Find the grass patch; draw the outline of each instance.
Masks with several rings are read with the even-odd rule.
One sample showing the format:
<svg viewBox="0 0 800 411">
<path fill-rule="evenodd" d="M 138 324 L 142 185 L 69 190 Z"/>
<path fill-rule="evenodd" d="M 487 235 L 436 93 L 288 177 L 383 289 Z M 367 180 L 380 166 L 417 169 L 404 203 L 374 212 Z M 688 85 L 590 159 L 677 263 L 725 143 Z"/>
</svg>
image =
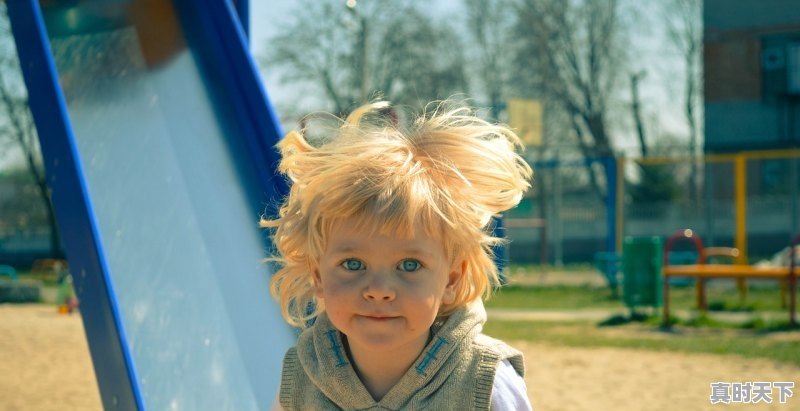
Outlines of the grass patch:
<svg viewBox="0 0 800 411">
<path fill-rule="evenodd" d="M 503 309 L 558 310 L 583 309 L 626 309 L 622 300 L 612 298 L 610 290 L 605 286 L 582 285 L 578 286 L 558 285 L 513 284 L 501 287 L 487 303 L 487 307 Z M 750 312 L 767 311 L 786 311 L 787 309 L 781 306 L 781 295 L 776 283 L 774 287 L 764 286 L 750 287 L 746 300 L 742 301 L 737 290 L 727 287 L 724 282 L 710 284 L 707 290 L 710 311 Z M 670 305 L 672 310 L 697 309 L 695 289 L 693 286 L 671 286 L 670 291 Z M 797 294 L 800 301 L 800 287 Z"/>
<path fill-rule="evenodd" d="M 571 272 L 576 273 L 593 272 L 601 275 L 592 263 L 570 263 L 559 267 L 555 267 L 550 265 L 532 264 L 510 264 L 507 271 L 513 275 L 536 275 L 544 273 L 550 273 L 555 271 L 562 272 Z"/>
<path fill-rule="evenodd" d="M 672 317 L 673 323 L 667 327 L 661 327 L 660 310 L 652 310 L 636 316 L 626 315 L 613 316 L 598 324 L 586 320 L 566 321 L 516 321 L 493 319 L 485 328 L 486 333 L 505 340 L 519 340 L 563 346 L 584 347 L 607 347 L 741 356 L 752 358 L 763 358 L 800 366 L 800 328 L 790 328 L 783 314 L 787 310 L 781 306 L 781 297 L 777 284 L 773 287 L 763 284 L 750 287 L 745 302 L 741 301 L 737 290 L 724 282 L 710 284 L 707 295 L 711 305 L 721 311 L 734 312 L 751 312 L 743 322 L 741 316 L 727 317 L 712 312 L 707 315 L 695 315 L 690 318 Z M 592 285 L 571 286 L 563 285 L 515 284 L 502 288 L 487 304 L 487 308 L 526 310 L 578 310 L 607 309 L 611 312 L 626 312 L 626 307 L 620 299 L 612 299 L 609 288 Z M 692 312 L 696 309 L 695 287 L 689 286 L 671 286 L 670 301 L 672 310 L 688 310 Z M 774 315 L 781 311 L 780 320 Z"/>
<path fill-rule="evenodd" d="M 518 309 L 547 310 L 582 309 L 587 308 L 624 308 L 624 304 L 619 299 L 611 299 L 610 289 L 590 286 L 566 286 L 562 285 L 542 286 L 520 285 L 509 285 L 499 289 L 487 303 L 487 308 Z"/>
<path fill-rule="evenodd" d="M 800 367 L 800 338 L 794 338 L 798 331 L 784 332 L 764 329 L 758 330 L 739 330 L 700 328 L 695 328 L 676 325 L 667 330 L 662 330 L 648 323 L 631 323 L 615 327 L 600 327 L 590 322 L 581 321 L 561 322 L 491 320 L 486 326 L 484 331 L 488 334 L 504 340 L 521 340 L 530 342 L 575 347 L 606 347 L 692 353 L 704 353 L 722 355 L 736 355 L 751 358 L 763 358 L 790 364 Z M 780 330 L 780 325 L 773 325 L 773 330 Z M 785 334 L 790 338 L 780 338 Z"/>
<path fill-rule="evenodd" d="M 703 314 L 687 319 L 673 318 L 670 325 L 667 329 L 675 326 L 682 327 L 705 328 L 740 330 L 747 330 L 752 331 L 760 335 L 768 335 L 773 332 L 792 331 L 800 331 L 800 325 L 791 326 L 788 320 L 768 320 L 763 317 L 756 314 L 752 318 L 741 321 L 729 321 L 721 320 L 705 314 Z M 660 317 L 651 317 L 645 323 L 661 326 Z"/>
</svg>

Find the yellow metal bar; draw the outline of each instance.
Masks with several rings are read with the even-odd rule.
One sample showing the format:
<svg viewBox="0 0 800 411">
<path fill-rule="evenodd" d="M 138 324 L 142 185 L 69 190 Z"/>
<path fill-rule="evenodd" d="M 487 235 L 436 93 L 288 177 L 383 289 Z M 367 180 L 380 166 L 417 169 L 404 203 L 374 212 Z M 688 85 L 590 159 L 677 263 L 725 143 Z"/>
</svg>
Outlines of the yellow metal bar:
<svg viewBox="0 0 800 411">
<path fill-rule="evenodd" d="M 746 224 L 746 174 L 747 158 L 741 154 L 736 156 L 735 161 L 735 195 L 736 217 L 736 230 L 735 243 L 740 252 L 736 260 L 737 264 L 747 264 L 747 247 Z"/>
<path fill-rule="evenodd" d="M 616 232 L 616 242 L 615 249 L 617 253 L 622 253 L 622 246 L 624 210 L 624 193 L 625 189 L 624 180 L 624 173 L 626 164 L 625 157 L 620 157 L 617 162 L 616 184 L 617 188 L 616 193 Z"/>
<path fill-rule="evenodd" d="M 643 165 L 660 165 L 680 163 L 684 163 L 688 161 L 722 162 L 733 162 L 738 154 L 710 154 L 703 156 L 693 156 L 671 157 L 667 156 L 655 157 L 633 158 L 630 161 Z"/>
<path fill-rule="evenodd" d="M 631 160 L 638 164 L 645 165 L 659 165 L 679 163 L 683 163 L 692 157 L 668 157 L 664 156 L 660 157 L 655 156 L 649 157 L 637 158 L 632 158 Z"/>
<path fill-rule="evenodd" d="M 739 156 L 743 156 L 747 159 L 771 159 L 794 158 L 800 157 L 800 149 L 786 149 L 784 150 L 766 150 L 754 151 L 726 154 L 709 154 L 702 156 L 685 156 L 681 157 L 659 156 L 631 159 L 633 161 L 640 164 L 649 165 L 658 165 L 678 163 L 683 163 L 692 159 L 701 160 L 708 162 L 734 162 Z"/>
<path fill-rule="evenodd" d="M 737 158 L 742 154 L 736 153 L 734 154 L 709 154 L 705 156 L 706 162 L 735 162 Z"/>
<path fill-rule="evenodd" d="M 764 150 L 743 152 L 743 153 L 747 159 L 776 159 L 793 158 L 800 157 L 800 149 L 782 149 L 780 150 Z"/>
<path fill-rule="evenodd" d="M 750 151 L 728 154 L 711 154 L 705 155 L 706 161 L 711 162 L 724 162 L 733 161 L 740 156 L 744 156 L 748 160 L 779 159 L 795 158 L 800 157 L 800 149 L 782 149 L 780 150 L 766 150 Z"/>
</svg>

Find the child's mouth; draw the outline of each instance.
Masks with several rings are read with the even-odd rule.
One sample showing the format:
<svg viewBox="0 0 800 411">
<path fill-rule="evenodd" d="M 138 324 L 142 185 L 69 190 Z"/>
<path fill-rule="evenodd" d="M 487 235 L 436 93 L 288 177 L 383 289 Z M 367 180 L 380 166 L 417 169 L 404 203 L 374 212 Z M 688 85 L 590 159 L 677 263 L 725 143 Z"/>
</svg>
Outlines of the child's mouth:
<svg viewBox="0 0 800 411">
<path fill-rule="evenodd" d="M 383 322 L 391 320 L 398 318 L 399 317 L 394 316 L 374 315 L 365 315 L 361 316 L 369 320 Z"/>
</svg>

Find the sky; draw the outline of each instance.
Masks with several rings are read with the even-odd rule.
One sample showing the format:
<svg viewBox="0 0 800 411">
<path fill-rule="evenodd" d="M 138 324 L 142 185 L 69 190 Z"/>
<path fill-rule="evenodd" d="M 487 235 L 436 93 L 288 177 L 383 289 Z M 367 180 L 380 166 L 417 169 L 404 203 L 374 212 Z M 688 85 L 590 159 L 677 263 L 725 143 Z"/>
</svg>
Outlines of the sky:
<svg viewBox="0 0 800 411">
<path fill-rule="evenodd" d="M 264 56 L 266 47 L 270 37 L 275 36 L 279 31 L 282 24 L 296 13 L 299 8 L 297 0 L 250 0 L 250 37 L 251 51 L 255 57 Z M 286 122 L 292 121 L 292 116 L 288 115 L 288 111 L 319 111 L 322 107 L 320 101 L 313 97 L 316 90 L 310 92 L 298 84 L 285 84 L 277 73 L 270 72 L 268 67 L 262 67 L 261 74 L 267 88 L 268 93 L 282 120 Z M 428 11 L 435 16 L 444 16 L 448 13 L 458 15 L 462 0 L 430 0 L 425 3 Z M 360 0 L 363 1 L 387 1 L 385 0 Z M 345 7 L 345 0 L 341 0 L 342 6 Z"/>
<path fill-rule="evenodd" d="M 271 35 L 277 32 L 279 23 L 298 9 L 294 6 L 299 2 L 295 0 L 250 0 L 250 18 L 251 38 L 254 40 L 252 45 L 257 45 L 260 39 L 266 39 Z M 431 12 L 438 15 L 442 15 L 447 12 L 452 12 L 460 8 L 461 0 L 428 0 L 427 5 Z M 377 1 L 375 0 L 360 0 L 363 1 Z M 344 5 L 346 0 L 341 0 Z"/>
<path fill-rule="evenodd" d="M 675 56 L 665 49 L 663 29 L 659 15 L 652 5 L 659 2 L 638 2 L 634 0 L 627 0 L 636 11 L 637 29 L 633 40 L 635 52 L 634 69 L 647 71 L 647 75 L 642 82 L 641 91 L 645 121 L 652 125 L 651 136 L 661 132 L 680 135 L 687 133 L 680 107 L 682 80 L 676 77 L 675 73 L 680 70 L 680 65 Z M 282 23 L 292 16 L 298 9 L 296 0 L 250 0 L 250 15 L 251 51 L 256 58 L 264 55 L 265 46 L 271 37 L 277 33 Z M 269 95 L 279 114 L 286 123 L 292 120 L 287 118 L 288 107 L 297 107 L 296 101 L 304 100 L 299 96 L 306 96 L 304 102 L 298 106 L 311 112 L 322 108 L 307 96 L 315 94 L 295 84 L 285 84 L 276 73 L 270 73 L 268 67 L 261 72 Z M 462 17 L 461 6 L 462 0 L 430 0 L 426 4 L 432 15 L 458 19 Z M 627 152 L 635 154 L 638 146 L 631 134 L 622 135 L 621 148 L 628 148 Z M 0 163 L 9 160 L 8 156 L 4 159 L 0 157 Z M 292 124 L 284 124 L 286 128 Z"/>
<path fill-rule="evenodd" d="M 649 135 L 669 134 L 680 136 L 689 134 L 681 108 L 683 80 L 680 57 L 665 44 L 665 29 L 658 5 L 664 1 L 644 2 L 630 0 L 621 2 L 625 14 L 631 17 L 633 27 L 632 46 L 632 70 L 645 71 L 646 75 L 640 84 L 640 98 L 642 102 L 644 120 L 649 126 Z M 256 56 L 263 56 L 268 39 L 277 33 L 282 23 L 298 9 L 294 0 L 251 0 L 250 11 L 251 51 Z M 310 94 L 297 85 L 284 83 L 276 73 L 269 72 L 268 67 L 262 67 L 262 76 L 271 99 L 283 121 L 287 121 L 287 108 L 300 101 L 299 106 L 312 111 L 321 109 L 306 97 Z M 426 4 L 433 16 L 453 16 L 457 19 L 461 18 L 462 0 L 429 0 Z M 627 124 L 626 131 L 615 133 L 620 136 L 617 146 L 630 155 L 638 155 L 638 144 L 632 132 L 632 126 Z M 621 91 L 626 99 L 630 96 L 629 78 L 626 74 L 620 83 Z M 632 122 L 626 115 L 622 120 Z M 626 108 L 622 108 L 623 114 L 630 111 Z M 306 96 L 304 101 L 300 96 Z"/>
</svg>

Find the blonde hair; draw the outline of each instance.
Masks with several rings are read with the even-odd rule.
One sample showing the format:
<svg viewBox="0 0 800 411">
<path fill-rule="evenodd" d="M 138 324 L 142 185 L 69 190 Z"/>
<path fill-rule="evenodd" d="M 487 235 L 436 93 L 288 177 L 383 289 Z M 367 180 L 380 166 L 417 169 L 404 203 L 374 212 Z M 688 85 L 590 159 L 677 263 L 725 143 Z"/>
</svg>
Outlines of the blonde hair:
<svg viewBox="0 0 800 411">
<path fill-rule="evenodd" d="M 315 299 L 313 276 L 335 220 L 356 218 L 359 228 L 381 233 L 409 237 L 416 223 L 421 223 L 428 235 L 442 242 L 445 252 L 452 262 L 464 261 L 463 277 L 458 282 L 454 304 L 442 305 L 439 315 L 446 316 L 454 310 L 482 297 L 486 298 L 497 283 L 497 270 L 492 259 L 491 247 L 501 241 L 488 233 L 487 227 L 491 216 L 516 206 L 529 186 L 532 170 L 515 149 L 523 148 L 518 137 L 507 127 L 491 124 L 475 116 L 472 110 L 445 102 L 434 105 L 432 110 L 424 112 L 405 130 L 379 114 L 390 106 L 385 102 L 377 102 L 357 108 L 336 128 L 333 138 L 315 148 L 298 132 L 290 132 L 278 145 L 283 158 L 278 169 L 294 182 L 276 220 L 261 219 L 260 226 L 274 229 L 273 241 L 279 255 L 271 259 L 282 266 L 271 279 L 271 292 L 280 302 L 284 318 L 292 325 L 302 326 L 325 310 L 323 301 Z"/>
</svg>

